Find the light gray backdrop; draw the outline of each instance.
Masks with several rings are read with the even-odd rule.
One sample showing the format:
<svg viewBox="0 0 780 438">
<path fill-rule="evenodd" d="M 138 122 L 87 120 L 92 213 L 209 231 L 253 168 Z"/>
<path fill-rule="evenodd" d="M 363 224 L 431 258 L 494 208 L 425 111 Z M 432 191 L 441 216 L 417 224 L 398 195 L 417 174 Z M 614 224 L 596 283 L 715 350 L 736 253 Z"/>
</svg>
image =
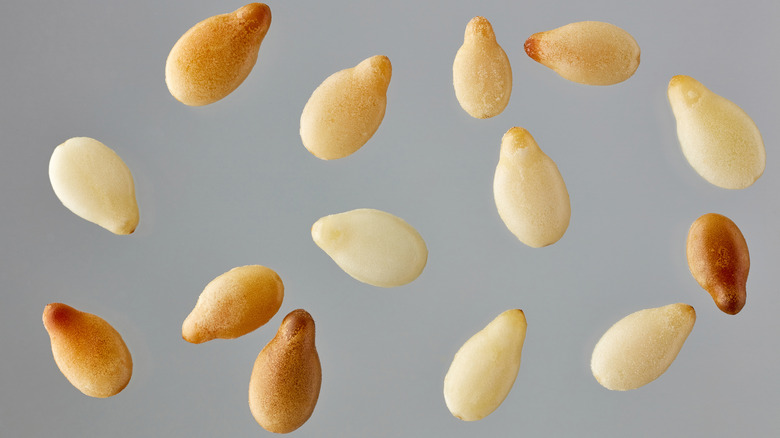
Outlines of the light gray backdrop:
<svg viewBox="0 0 780 438">
<path fill-rule="evenodd" d="M 0 237 L 0 437 L 79 436 L 100 437 L 269 436 L 252 418 L 247 403 L 247 386 L 254 359 L 289 311 L 304 307 L 315 317 L 324 381 L 314 416 L 294 435 L 315 437 L 772 436 L 780 433 L 780 333 L 778 275 L 779 248 L 778 57 L 780 6 L 775 0 L 725 1 L 272 1 L 273 21 L 252 74 L 230 97 L 206 107 L 185 107 L 169 95 L 164 80 L 164 62 L 174 42 L 197 21 L 243 6 L 241 1 L 5 1 L 0 8 L 0 204 L 3 210 Z M 688 74 L 747 110 L 763 133 L 768 159 L 765 175 L 747 190 L 729 191 L 710 185 L 692 170 L 681 154 L 666 94 L 667 83 L 674 74 Z M 515 239 L 498 217 L 491 192 L 501 136 L 512 126 L 526 127 L 561 170 L 571 196 L 573 220 L 564 238 L 551 247 L 533 250 Z M 419 230 L 431 251 L 427 268 L 414 283 L 385 290 L 359 283 L 343 272 L 310 240 L 310 226 L 318 217 L 361 207 L 378 208 L 400 216 Z M 381 53 L 394 63 L 386 117 L 373 139 L 354 156 L 331 162 L 318 160 L 303 148 L 298 133 L 300 112 L 314 88 L 330 74 Z M 55 197 L 46 174 L 52 149 L 74 135 L 94 137 L 118 152 L 134 174 L 142 221 L 133 236 L 117 236 L 72 214 Z M 698 320 L 677 360 L 662 378 L 638 390 L 623 393 L 604 390 L 590 374 L 591 348 L 610 325 L 632 311 L 683 301 L 696 307 Z M 498 410 L 482 421 L 467 424 L 449 415 L 442 396 L 443 378 L 458 347 L 499 313 L 510 308 L 523 308 L 529 321 L 522 365 L 512 392 Z M 134 378 L 121 394 L 104 400 L 86 397 L 69 384 L 55 365 L 40 315 L 48 302 L 63 302 L 105 318 L 123 334 L 135 361 Z M 530 34 L 582 20 L 609 21 L 629 31 L 642 47 L 642 62 L 635 76 L 617 86 L 593 87 L 571 83 L 527 57 L 522 44 Z M 180 327 L 206 283 L 231 267 L 258 263 L 276 269 L 287 287 L 282 309 L 267 325 L 240 339 L 191 345 L 181 339 Z M 707 211 L 733 218 L 746 237 L 752 259 L 746 308 L 736 317 L 721 313 L 688 272 L 684 248 L 689 224 Z M 450 68 L 468 20 L 477 15 L 488 17 L 512 63 L 515 87 L 507 110 L 491 120 L 473 120 L 457 105 Z"/>
</svg>

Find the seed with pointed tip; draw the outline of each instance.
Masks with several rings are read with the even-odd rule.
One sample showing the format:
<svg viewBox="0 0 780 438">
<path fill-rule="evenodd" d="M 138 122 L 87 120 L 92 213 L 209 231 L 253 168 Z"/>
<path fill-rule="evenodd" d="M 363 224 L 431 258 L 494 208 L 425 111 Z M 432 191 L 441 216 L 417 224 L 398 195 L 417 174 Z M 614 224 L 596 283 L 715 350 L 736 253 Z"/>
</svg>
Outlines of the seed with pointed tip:
<svg viewBox="0 0 780 438">
<path fill-rule="evenodd" d="M 356 66 L 334 73 L 317 87 L 305 105 L 300 120 L 300 136 L 305 147 L 314 155 L 321 159 L 328 160 L 346 157 L 357 151 L 372 137 L 379 127 L 385 114 L 386 106 L 386 95 L 392 72 L 392 65 L 386 56 L 374 56 L 363 61 Z"/>
<path fill-rule="evenodd" d="M 473 18 L 466 27 L 463 44 L 457 51 L 453 65 L 453 83 L 457 99 L 464 110 L 473 117 L 483 119 L 498 115 L 504 110 L 509 101 L 512 88 L 512 72 L 509 60 L 506 54 L 497 42 L 492 26 L 486 18 L 478 16 Z"/>
<path fill-rule="evenodd" d="M 719 309 L 728 314 L 736 314 L 744 307 L 746 300 L 746 285 L 750 264 L 750 259 L 747 244 L 741 232 L 735 223 L 725 216 L 714 213 L 708 213 L 698 218 L 690 227 L 686 245 L 686 253 L 690 271 L 700 286 L 710 294 Z"/>
<path fill-rule="evenodd" d="M 252 414 L 258 423 L 266 430 L 277 433 L 289 433 L 299 428 L 310 418 L 316 405 L 320 391 L 322 375 L 320 362 L 315 345 L 315 326 L 311 315 L 303 309 L 297 309 L 286 316 L 282 322 L 276 335 L 262 350 L 257 357 L 252 372 L 249 385 L 249 404 Z"/>
<path fill-rule="evenodd" d="M 67 305 L 59 303 L 51 303 L 46 306 L 43 313 L 43 323 L 50 337 L 53 357 L 60 370 L 72 385 L 88 396 L 100 398 L 110 397 L 119 393 L 127 386 L 131 377 L 133 365 L 130 353 L 120 334 L 108 323 L 98 316 L 77 310 Z"/>
<path fill-rule="evenodd" d="M 574 22 L 549 31 L 532 34 L 526 41 L 524 47 L 529 57 L 550 68 L 564 78 L 576 82 L 589 85 L 612 85 L 626 80 L 634 74 L 640 63 L 640 49 L 634 38 L 626 31 L 609 23 L 594 21 Z"/>
<path fill-rule="evenodd" d="M 284 287 L 281 279 L 274 270 L 258 265 L 250 265 L 235 268 L 217 277 L 208 284 L 200 295 L 194 308 L 182 324 L 182 337 L 189 342 L 199 344 L 216 338 L 233 339 L 251 332 L 268 322 L 279 311 L 284 295 Z"/>
<path fill-rule="evenodd" d="M 638 388 L 647 384 L 661 376 L 669 367 L 677 356 L 693 327 L 696 317 L 695 311 L 690 305 L 679 303 L 656 308 L 645 309 L 633 313 L 623 318 L 607 330 L 596 345 L 592 353 L 591 368 L 593 375 L 599 383 L 607 389 L 624 391 Z"/>
<path fill-rule="evenodd" d="M 139 220 L 139 214 L 132 174 L 127 166 L 115 152 L 97 140 L 86 137 L 77 137 L 68 140 L 55 148 L 52 154 L 49 165 L 49 175 L 52 187 L 56 195 L 63 204 L 75 214 L 116 234 L 123 235 L 131 234 L 137 227 Z"/>
<path fill-rule="evenodd" d="M 520 367 L 521 355 L 526 333 L 527 324 L 523 311 L 518 309 L 504 311 L 484 328 L 473 336 L 458 350 L 444 379 L 444 396 L 447 407 L 454 416 L 465 421 L 474 421 L 482 419 L 498 408 L 508 395 L 516 379 Z"/>
<path fill-rule="evenodd" d="M 729 189 L 742 189 L 750 186 L 763 174 L 766 163 L 766 152 L 760 132 L 751 118 L 738 106 L 729 100 L 714 93 L 692 77 L 677 74 L 671 79 L 668 88 L 668 97 L 677 125 L 678 138 L 684 155 L 695 171 L 707 181 L 719 187 Z"/>
<path fill-rule="evenodd" d="M 537 248 L 553 244 L 563 236 L 569 224 L 571 212 L 569 195 L 562 177 L 556 165 L 539 147 L 529 132 L 523 128 L 515 127 L 506 132 L 502 140 L 500 155 L 494 178 L 494 196 L 499 215 L 511 232 L 522 242 L 529 246 Z"/>
<path fill-rule="evenodd" d="M 340 268 L 355 279 L 368 284 L 381 287 L 392 287 L 404 285 L 416 279 L 422 272 L 427 262 L 428 252 L 425 242 L 417 231 L 403 219 L 383 211 L 372 209 L 357 209 L 320 218 L 312 227 L 311 231 L 314 242 L 333 259 Z"/>
<path fill-rule="evenodd" d="M 225 97 L 235 90 L 248 76 L 256 63 L 260 46 L 271 24 L 271 12 L 269 7 L 262 3 L 250 3 L 230 13 L 210 17 L 198 23 L 187 31 L 174 45 L 167 59 L 165 69 L 165 79 L 169 90 L 175 98 L 186 105 L 195 106 L 207 105 Z"/>
</svg>

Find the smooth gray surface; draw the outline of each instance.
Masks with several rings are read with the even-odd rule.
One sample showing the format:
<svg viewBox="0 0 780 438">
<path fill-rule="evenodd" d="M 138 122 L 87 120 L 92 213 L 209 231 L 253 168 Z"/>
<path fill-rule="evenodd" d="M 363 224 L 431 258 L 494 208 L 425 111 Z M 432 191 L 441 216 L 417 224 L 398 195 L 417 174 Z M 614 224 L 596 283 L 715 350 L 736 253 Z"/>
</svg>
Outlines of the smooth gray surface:
<svg viewBox="0 0 780 438">
<path fill-rule="evenodd" d="M 288 312 L 302 306 L 314 316 L 324 376 L 320 398 L 312 418 L 294 434 L 301 436 L 387 437 L 566 436 L 772 436 L 780 433 L 779 291 L 773 279 L 780 260 L 778 142 L 780 3 L 773 0 L 733 2 L 687 1 L 286 1 L 269 3 L 274 18 L 252 74 L 231 96 L 207 107 L 187 108 L 169 95 L 162 74 L 168 52 L 179 36 L 198 21 L 243 6 L 242 1 L 4 2 L 0 8 L 0 128 L 4 137 L 0 173 L 2 302 L 0 317 L 0 437 L 267 436 L 248 411 L 247 388 L 253 361 Z M 697 175 L 681 154 L 665 89 L 674 74 L 689 74 L 748 112 L 762 131 L 768 154 L 767 172 L 750 188 L 734 192 L 712 186 Z M 572 199 L 572 222 L 564 238 L 549 248 L 531 249 L 515 239 L 498 217 L 491 192 L 501 135 L 512 126 L 526 127 L 561 170 Z M 361 207 L 379 208 L 402 217 L 419 230 L 431 252 L 423 276 L 405 287 L 383 290 L 354 281 L 311 242 L 309 228 L 318 217 Z M 298 135 L 300 113 L 311 92 L 326 76 L 381 53 L 394 63 L 387 112 L 381 128 L 365 147 L 349 158 L 325 163 L 306 152 Z M 142 220 L 133 236 L 117 236 L 72 214 L 55 198 L 46 172 L 53 147 L 76 135 L 96 138 L 115 150 L 133 171 Z M 698 320 L 677 360 L 662 378 L 638 390 L 621 393 L 603 389 L 588 368 L 593 345 L 610 325 L 633 311 L 683 301 L 696 307 Z M 459 346 L 504 309 L 523 308 L 529 323 L 519 377 L 503 406 L 481 422 L 467 423 L 450 416 L 442 396 L 443 378 Z M 46 303 L 59 301 L 105 318 L 121 332 L 133 355 L 136 369 L 129 385 L 120 395 L 104 400 L 83 396 L 57 370 L 40 317 Z M 634 77 L 618 85 L 594 88 L 569 82 L 524 55 L 523 43 L 530 34 L 582 20 L 609 21 L 629 31 L 642 47 L 642 62 Z M 191 345 L 181 339 L 180 326 L 207 282 L 234 266 L 259 263 L 277 270 L 287 287 L 282 309 L 267 325 L 239 339 Z M 746 308 L 737 316 L 722 314 L 689 274 L 683 247 L 690 222 L 710 211 L 733 218 L 748 242 L 752 262 Z M 476 14 L 489 18 L 514 68 L 514 90 L 508 109 L 491 120 L 473 120 L 457 105 L 450 70 L 467 22 Z"/>
</svg>

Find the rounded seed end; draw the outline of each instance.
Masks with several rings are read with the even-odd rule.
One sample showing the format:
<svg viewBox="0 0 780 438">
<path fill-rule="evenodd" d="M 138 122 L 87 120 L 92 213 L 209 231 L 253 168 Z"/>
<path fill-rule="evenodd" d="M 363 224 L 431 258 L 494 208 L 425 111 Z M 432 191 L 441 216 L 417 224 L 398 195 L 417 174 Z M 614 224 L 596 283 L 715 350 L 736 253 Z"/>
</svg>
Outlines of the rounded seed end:
<svg viewBox="0 0 780 438">
<path fill-rule="evenodd" d="M 495 34 L 491 24 L 485 17 L 480 16 L 476 16 L 469 21 L 465 31 L 464 40 L 477 37 L 480 38 L 486 38 L 495 40 Z"/>
</svg>

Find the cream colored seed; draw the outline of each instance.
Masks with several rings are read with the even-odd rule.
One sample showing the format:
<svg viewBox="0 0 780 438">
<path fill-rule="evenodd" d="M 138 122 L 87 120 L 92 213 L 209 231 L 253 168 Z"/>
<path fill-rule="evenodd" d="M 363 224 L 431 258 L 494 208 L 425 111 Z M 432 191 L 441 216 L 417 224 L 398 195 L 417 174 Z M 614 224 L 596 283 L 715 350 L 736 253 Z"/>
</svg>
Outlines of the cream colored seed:
<svg viewBox="0 0 780 438">
<path fill-rule="evenodd" d="M 49 163 L 49 175 L 53 190 L 61 202 L 75 214 L 116 234 L 124 235 L 132 233 L 138 224 L 139 216 L 133 179 L 130 170 L 116 153 L 99 141 L 85 137 L 72 138 L 55 148 Z"/>
<path fill-rule="evenodd" d="M 282 281 L 275 271 L 257 264 L 235 268 L 217 277 L 208 284 L 200 295 L 194 308 L 182 325 L 182 337 L 189 342 L 199 344 L 216 338 L 233 339 L 251 332 L 268 322 L 278 311 L 282 303 L 284 295 L 284 287 Z"/>
<path fill-rule="evenodd" d="M 260 46 L 269 28 L 271 21 L 271 11 L 267 5 L 260 3 L 251 3 L 230 13 L 210 17 L 198 23 L 190 29 L 176 42 L 166 61 L 165 74 L 166 83 L 172 95 L 186 105 L 199 106 L 215 102 L 225 97 L 235 90 L 248 76 L 256 63 Z"/>
<path fill-rule="evenodd" d="M 640 63 L 640 49 L 634 38 L 626 31 L 612 24 L 595 21 L 584 21 L 572 23 L 549 31 L 536 33 L 529 37 L 525 43 L 525 50 L 529 57 L 553 70 L 565 79 L 588 85 L 612 85 L 626 80 L 634 74 Z"/>
<path fill-rule="evenodd" d="M 492 26 L 486 18 L 477 16 L 473 18 L 466 27 L 463 44 L 457 52 L 453 65 L 453 82 L 456 96 L 462 108 L 473 117 L 481 119 L 489 118 L 500 114 L 508 104 L 512 88 L 512 72 L 509 60 L 506 54 L 497 42 Z"/>
<path fill-rule="evenodd" d="M 312 237 L 315 243 L 329 255 L 341 269 L 354 278 L 368 284 L 381 287 L 392 287 L 404 285 L 416 279 L 422 272 L 427 262 L 428 253 L 426 245 L 419 233 L 404 220 L 386 212 L 373 209 L 357 209 L 320 218 L 312 227 Z"/>
<path fill-rule="evenodd" d="M 46 306 L 43 313 L 43 323 L 50 337 L 53 356 L 59 369 L 72 385 L 88 396 L 100 398 L 110 397 L 119 393 L 127 386 L 132 375 L 133 364 L 130 352 L 119 333 L 106 321 L 95 315 L 83 312 L 61 303 L 53 303 Z"/>
<path fill-rule="evenodd" d="M 571 211 L 569 195 L 562 177 L 556 165 L 539 147 L 529 132 L 522 128 L 515 127 L 506 132 L 502 140 L 500 155 L 494 178 L 494 196 L 499 215 L 511 232 L 522 242 L 529 246 L 537 248 L 553 244 L 563 236 L 569 224 Z"/>
<path fill-rule="evenodd" d="M 712 92 L 699 82 L 689 76 L 679 75 L 672 78 L 668 87 L 668 98 L 677 123 L 677 134 L 684 155 L 696 172 L 709 182 L 719 187 L 729 189 L 742 189 L 750 186 L 763 174 L 766 162 L 765 147 L 760 133 L 754 122 L 742 109 L 732 102 Z"/>
<path fill-rule="evenodd" d="M 603 335 L 594 348 L 591 363 L 591 370 L 597 381 L 607 389 L 624 391 L 638 388 L 647 384 L 661 376 L 674 361 L 693 327 L 696 317 L 693 307 L 679 303 L 656 308 L 640 310 L 625 317 L 616 323 Z"/>
<path fill-rule="evenodd" d="M 458 350 L 444 379 L 444 396 L 447 407 L 454 416 L 465 421 L 473 421 L 482 419 L 494 411 L 507 397 L 517 377 L 521 361 L 521 355 L 526 333 L 527 323 L 523 312 L 518 309 L 503 312 L 484 328 L 473 336 Z"/>
<path fill-rule="evenodd" d="M 391 64 L 387 56 L 374 56 L 363 61 L 355 67 L 346 69 L 333 74 L 317 87 L 305 105 L 300 120 L 300 136 L 305 147 L 314 155 L 321 159 L 328 160 L 346 157 L 357 151 L 372 137 L 379 127 L 385 114 L 386 106 L 386 94 L 392 74 Z"/>
</svg>

